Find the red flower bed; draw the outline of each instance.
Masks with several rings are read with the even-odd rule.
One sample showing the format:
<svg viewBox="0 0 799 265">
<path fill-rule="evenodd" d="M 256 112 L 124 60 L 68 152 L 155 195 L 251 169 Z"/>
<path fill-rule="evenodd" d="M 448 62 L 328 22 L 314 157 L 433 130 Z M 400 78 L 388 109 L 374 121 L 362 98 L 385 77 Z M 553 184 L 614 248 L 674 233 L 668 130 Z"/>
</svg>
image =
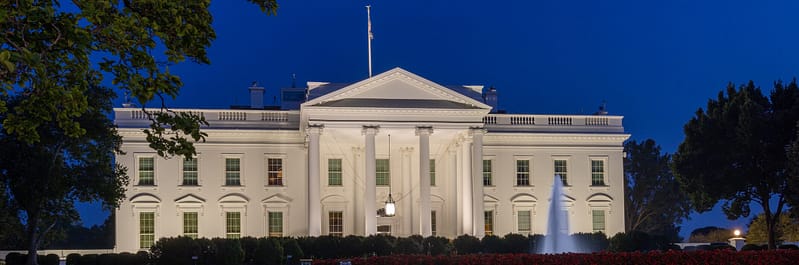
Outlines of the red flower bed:
<svg viewBox="0 0 799 265">
<path fill-rule="evenodd" d="M 366 258 L 359 258 L 347 259 L 354 265 L 370 264 L 391 265 L 419 264 L 424 265 L 466 265 L 489 264 L 511 265 L 524 264 L 559 264 L 602 265 L 607 264 L 611 265 L 622 264 L 690 264 L 694 265 L 715 264 L 721 265 L 734 264 L 755 264 L 759 265 L 784 264 L 799 264 L 799 251 L 783 250 L 774 250 L 772 251 L 745 251 L 741 252 L 727 251 L 701 251 L 685 252 L 677 251 L 644 253 L 640 252 L 618 253 L 566 254 L 484 254 L 445 256 L 406 255 L 378 256 Z M 338 265 L 342 259 L 330 259 L 328 260 L 314 260 L 313 264 Z"/>
</svg>

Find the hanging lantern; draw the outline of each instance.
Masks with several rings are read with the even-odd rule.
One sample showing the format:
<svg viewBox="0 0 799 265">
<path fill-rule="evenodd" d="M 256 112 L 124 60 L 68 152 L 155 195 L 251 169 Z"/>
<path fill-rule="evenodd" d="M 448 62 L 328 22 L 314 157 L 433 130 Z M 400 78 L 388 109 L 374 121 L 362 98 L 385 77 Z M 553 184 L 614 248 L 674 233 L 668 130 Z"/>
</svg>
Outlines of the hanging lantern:
<svg viewBox="0 0 799 265">
<path fill-rule="evenodd" d="M 385 216 L 389 216 L 387 217 L 394 216 L 395 214 L 395 203 L 390 193 L 389 192 L 388 198 L 385 203 L 385 208 L 384 206 L 385 212 Z"/>
</svg>

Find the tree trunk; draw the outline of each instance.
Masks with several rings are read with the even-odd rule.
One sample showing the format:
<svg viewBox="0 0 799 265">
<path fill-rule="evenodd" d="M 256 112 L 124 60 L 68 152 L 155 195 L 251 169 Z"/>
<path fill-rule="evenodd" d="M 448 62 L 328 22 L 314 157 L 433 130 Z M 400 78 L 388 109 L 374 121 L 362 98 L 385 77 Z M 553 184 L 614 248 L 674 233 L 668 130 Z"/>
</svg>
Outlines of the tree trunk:
<svg viewBox="0 0 799 265">
<path fill-rule="evenodd" d="M 28 241 L 28 255 L 26 265 L 38 265 L 37 253 L 38 243 L 38 237 L 36 231 L 38 224 L 38 213 L 32 213 L 28 212 L 27 229 L 26 234 Z"/>
</svg>

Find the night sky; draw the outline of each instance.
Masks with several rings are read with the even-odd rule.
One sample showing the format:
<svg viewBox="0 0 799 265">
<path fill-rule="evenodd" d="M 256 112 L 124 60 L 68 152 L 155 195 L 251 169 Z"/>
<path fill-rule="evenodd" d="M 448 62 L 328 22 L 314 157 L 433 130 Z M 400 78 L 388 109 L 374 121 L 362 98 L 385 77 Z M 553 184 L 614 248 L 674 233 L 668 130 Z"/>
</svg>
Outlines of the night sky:
<svg viewBox="0 0 799 265">
<path fill-rule="evenodd" d="M 264 16 L 257 7 L 242 0 L 212 1 L 212 8 L 217 39 L 209 50 L 211 65 L 184 64 L 171 67 L 171 71 L 182 76 L 185 85 L 172 107 L 203 108 L 225 108 L 231 105 L 248 103 L 247 87 L 254 80 L 267 88 L 267 105 L 280 87 L 290 87 L 295 73 L 297 87 L 304 87 L 306 81 L 354 82 L 367 78 L 366 5 L 372 4 L 374 74 L 399 66 L 439 84 L 481 84 L 498 88 L 500 108 L 512 113 L 557 114 L 592 114 L 604 99 L 611 115 L 623 115 L 625 129 L 636 140 L 652 138 L 671 154 L 683 139 L 682 127 L 693 115 L 730 82 L 739 84 L 752 80 L 768 92 L 775 80 L 792 80 L 799 69 L 799 1 L 639 1 L 430 1 L 279 1 L 280 7 L 276 16 Z M 685 236 L 696 228 L 712 225 L 729 228 L 744 228 L 751 218 L 729 221 L 718 208 L 710 213 L 695 214 L 683 224 L 681 235 Z M 102 223 L 104 216 L 94 205 L 83 205 L 84 225 Z M 753 206 L 753 214 L 761 211 L 760 206 Z"/>
</svg>

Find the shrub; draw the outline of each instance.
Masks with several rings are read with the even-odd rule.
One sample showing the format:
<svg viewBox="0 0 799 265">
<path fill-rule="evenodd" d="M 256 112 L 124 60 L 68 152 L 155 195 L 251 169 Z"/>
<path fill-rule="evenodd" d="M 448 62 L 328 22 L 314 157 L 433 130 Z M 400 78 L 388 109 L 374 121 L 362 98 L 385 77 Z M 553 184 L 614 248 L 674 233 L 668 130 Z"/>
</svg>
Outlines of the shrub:
<svg viewBox="0 0 799 265">
<path fill-rule="evenodd" d="M 366 254 L 370 253 L 381 256 L 390 255 L 394 244 L 395 238 L 390 236 L 382 235 L 373 235 L 366 237 L 363 241 L 363 248 Z"/>
<path fill-rule="evenodd" d="M 239 240 L 235 239 L 226 239 L 216 238 L 211 240 L 216 247 L 216 254 L 215 265 L 238 265 L 242 263 L 244 259 L 244 252 L 241 247 Z"/>
<path fill-rule="evenodd" d="M 198 244 L 191 238 L 187 237 L 177 237 L 175 238 L 160 238 L 151 248 L 151 254 L 154 262 L 153 263 L 157 265 L 193 265 L 194 263 L 191 256 L 199 256 L 201 251 Z"/>
<path fill-rule="evenodd" d="M 613 236 L 609 241 L 608 250 L 616 252 L 646 251 L 665 249 L 668 244 L 668 240 L 662 236 L 652 236 L 646 233 L 639 231 L 631 231 L 627 233 L 619 233 Z"/>
<path fill-rule="evenodd" d="M 82 265 L 98 265 L 98 264 L 97 260 L 98 256 L 97 254 L 89 254 L 85 255 L 82 255 L 79 260 L 79 264 Z"/>
<path fill-rule="evenodd" d="M 256 249 L 254 251 L 253 256 L 255 264 L 278 265 L 283 263 L 284 251 L 279 240 L 275 238 L 261 238 L 256 241 L 257 243 Z"/>
<path fill-rule="evenodd" d="M 118 255 L 116 254 L 101 254 L 97 256 L 97 264 L 100 265 L 118 265 L 119 261 Z"/>
<path fill-rule="evenodd" d="M 243 237 L 239 239 L 242 249 L 244 253 L 244 264 L 253 264 L 255 261 L 256 249 L 258 248 L 258 244 L 259 239 L 252 237 Z"/>
<path fill-rule="evenodd" d="M 741 251 L 759 251 L 763 249 L 758 245 L 756 244 L 746 244 L 742 247 Z"/>
<path fill-rule="evenodd" d="M 579 250 L 582 252 L 586 252 L 590 253 L 603 251 L 608 249 L 609 245 L 609 241 L 607 237 L 604 233 L 600 232 L 593 233 L 577 233 L 570 235 L 578 245 Z"/>
<path fill-rule="evenodd" d="M 27 256 L 19 253 L 13 252 L 12 253 L 8 253 L 5 258 L 5 263 L 8 265 L 20 265 L 25 264 Z"/>
<path fill-rule="evenodd" d="M 523 235 L 510 233 L 504 236 L 505 245 L 505 249 L 507 253 L 530 253 L 531 238 Z"/>
<path fill-rule="evenodd" d="M 116 261 L 117 263 L 113 265 L 142 265 L 147 264 L 144 262 L 140 262 L 138 261 L 139 257 L 134 254 L 127 252 L 123 252 L 116 255 Z"/>
<path fill-rule="evenodd" d="M 792 244 L 784 244 L 779 246 L 778 249 L 791 250 L 799 250 L 799 246 Z"/>
<path fill-rule="evenodd" d="M 296 239 L 296 240 L 304 255 L 301 256 L 296 258 L 314 258 L 316 253 L 315 247 L 314 249 L 316 238 L 318 237 L 300 237 Z"/>
<path fill-rule="evenodd" d="M 497 236 L 493 235 L 488 235 L 483 237 L 481 241 L 481 251 L 484 253 L 505 253 L 506 251 L 505 243 L 503 239 Z"/>
<path fill-rule="evenodd" d="M 422 241 L 423 248 L 423 252 L 429 255 L 440 255 L 449 254 L 453 251 L 453 246 L 449 239 L 443 237 L 433 236 L 429 236 Z"/>
<path fill-rule="evenodd" d="M 217 251 L 216 244 L 212 240 L 205 238 L 201 238 L 199 239 L 195 239 L 194 241 L 198 248 L 199 252 L 197 263 L 199 265 L 209 265 L 214 263 L 216 259 Z"/>
<path fill-rule="evenodd" d="M 480 250 L 480 240 L 473 236 L 469 235 L 460 235 L 453 241 L 453 245 L 458 254 L 469 254 L 478 253 Z"/>
<path fill-rule="evenodd" d="M 415 235 L 414 236 L 402 238 L 398 238 L 396 241 L 395 247 L 393 252 L 400 254 L 422 254 L 423 252 L 422 241 L 424 240 L 421 236 Z"/>
<path fill-rule="evenodd" d="M 341 243 L 337 244 L 338 253 L 331 254 L 337 257 L 346 258 L 362 256 L 365 252 L 363 242 L 364 238 L 360 236 L 350 235 L 343 238 L 336 238 Z M 328 248 L 323 245 L 322 244 L 321 248 Z"/>
<path fill-rule="evenodd" d="M 77 253 L 71 253 L 66 256 L 66 265 L 78 265 L 79 263 L 78 264 L 81 255 Z"/>
<path fill-rule="evenodd" d="M 356 246 L 348 245 L 341 244 L 342 238 L 338 237 L 328 236 L 319 236 L 312 241 L 313 243 L 310 253 L 312 257 L 321 258 L 332 258 L 339 257 L 343 254 L 353 252 L 353 248 L 356 248 Z"/>
<path fill-rule="evenodd" d="M 298 243 L 298 241 L 292 238 L 282 238 L 282 240 L 281 244 L 283 247 L 284 254 L 287 258 L 291 257 L 291 261 L 297 261 L 304 256 L 303 250 Z"/>
<path fill-rule="evenodd" d="M 49 254 L 45 256 L 39 256 L 39 265 L 58 265 L 60 262 L 60 258 L 58 255 L 54 254 Z"/>
</svg>

